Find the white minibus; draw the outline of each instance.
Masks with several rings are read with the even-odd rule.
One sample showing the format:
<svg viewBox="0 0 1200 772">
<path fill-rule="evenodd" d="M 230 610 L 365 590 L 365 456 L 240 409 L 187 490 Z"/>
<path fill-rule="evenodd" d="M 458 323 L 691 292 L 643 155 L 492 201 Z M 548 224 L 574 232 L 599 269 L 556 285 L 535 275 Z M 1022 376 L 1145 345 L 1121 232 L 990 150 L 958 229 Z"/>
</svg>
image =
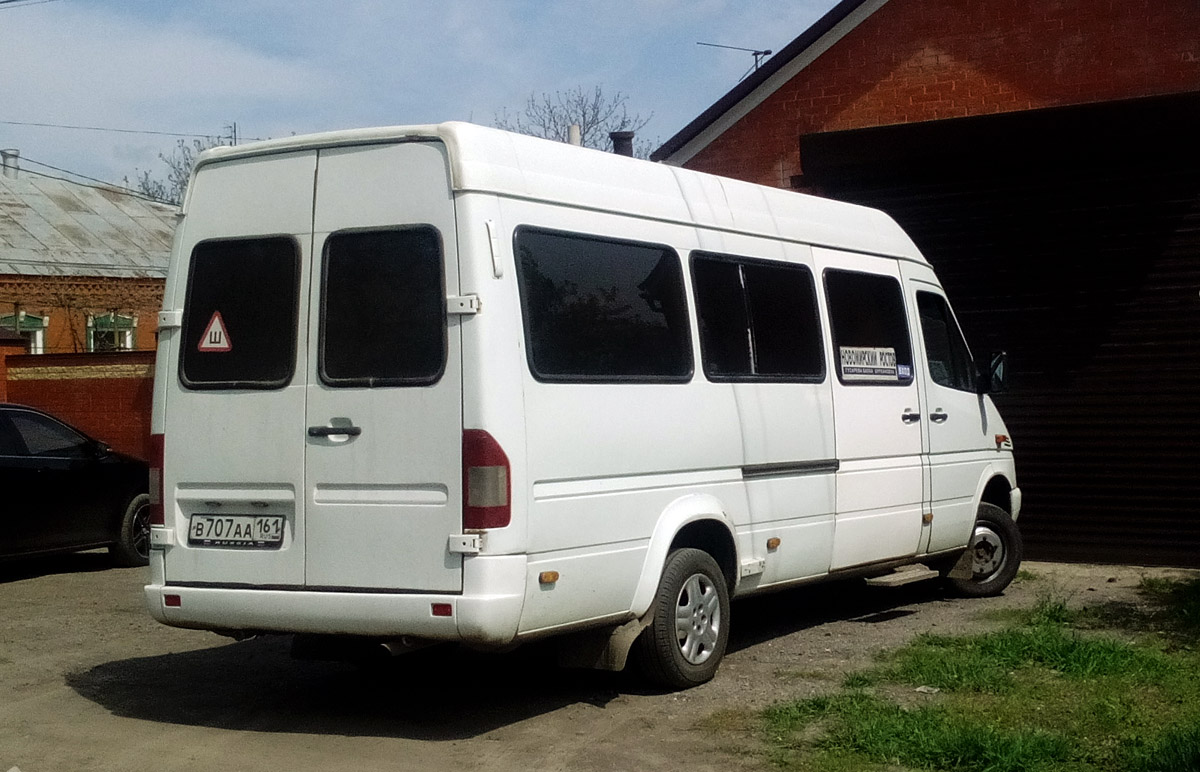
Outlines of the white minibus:
<svg viewBox="0 0 1200 772">
<path fill-rule="evenodd" d="M 1001 593 L 1022 559 L 1012 441 L 988 393 L 1003 386 L 1005 357 L 973 358 L 933 270 L 904 232 L 880 211 L 462 123 L 333 132 L 215 149 L 201 154 L 182 209 L 160 316 L 154 400 L 149 610 L 161 623 L 233 635 L 295 634 L 298 654 L 352 641 L 395 651 L 441 641 L 494 649 L 559 635 L 569 662 L 620 670 L 631 655 L 654 681 L 680 689 L 712 679 L 727 646 L 731 598 L 827 579 L 858 576 L 883 585 L 940 577 L 967 596 Z"/>
</svg>

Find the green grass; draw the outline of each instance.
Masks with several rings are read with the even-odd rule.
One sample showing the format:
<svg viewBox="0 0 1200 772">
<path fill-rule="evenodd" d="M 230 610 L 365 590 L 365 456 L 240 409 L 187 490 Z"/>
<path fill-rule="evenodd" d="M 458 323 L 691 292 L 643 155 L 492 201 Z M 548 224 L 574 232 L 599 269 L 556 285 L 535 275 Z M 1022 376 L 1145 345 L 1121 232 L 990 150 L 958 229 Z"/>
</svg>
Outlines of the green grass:
<svg viewBox="0 0 1200 772">
<path fill-rule="evenodd" d="M 974 636 L 920 636 L 907 646 L 884 655 L 874 667 L 847 676 L 840 692 L 778 705 L 762 713 L 760 731 L 770 759 L 781 769 L 829 772 L 848 770 L 962 770 L 971 772 L 1196 772 L 1200 769 L 1200 656 L 1177 641 L 1200 628 L 1200 581 L 1166 582 L 1146 581 L 1140 589 L 1149 604 L 1136 614 L 1117 616 L 1087 608 L 1072 610 L 1066 599 L 1048 592 L 999 631 Z M 1095 630 L 1123 619 L 1122 630 Z M 1166 630 L 1174 637 L 1138 634 Z"/>
</svg>

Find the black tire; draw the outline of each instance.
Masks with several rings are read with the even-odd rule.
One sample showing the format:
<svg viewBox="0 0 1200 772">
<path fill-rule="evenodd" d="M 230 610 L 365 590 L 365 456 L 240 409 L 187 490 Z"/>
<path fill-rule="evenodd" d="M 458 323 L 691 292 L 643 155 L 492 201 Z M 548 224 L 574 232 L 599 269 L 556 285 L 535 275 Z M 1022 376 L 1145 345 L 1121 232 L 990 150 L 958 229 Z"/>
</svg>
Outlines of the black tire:
<svg viewBox="0 0 1200 772">
<path fill-rule="evenodd" d="M 730 610 L 729 591 L 722 570 L 709 554 L 699 549 L 683 548 L 669 553 L 652 607 L 653 620 L 635 643 L 635 658 L 644 676 L 658 684 L 677 689 L 689 688 L 710 681 L 717 671 L 728 642 Z"/>
<path fill-rule="evenodd" d="M 121 566 L 144 566 L 148 564 L 149 546 L 149 494 L 140 494 L 133 497 L 128 503 L 121 519 L 117 540 L 109 549 L 114 561 Z"/>
<path fill-rule="evenodd" d="M 1017 526 L 1008 513 L 999 507 L 988 503 L 981 503 L 968 552 L 972 555 L 971 578 L 947 578 L 948 586 L 958 594 L 969 597 L 982 597 L 998 595 L 1003 592 L 1016 576 L 1023 557 L 1023 541 Z"/>
</svg>

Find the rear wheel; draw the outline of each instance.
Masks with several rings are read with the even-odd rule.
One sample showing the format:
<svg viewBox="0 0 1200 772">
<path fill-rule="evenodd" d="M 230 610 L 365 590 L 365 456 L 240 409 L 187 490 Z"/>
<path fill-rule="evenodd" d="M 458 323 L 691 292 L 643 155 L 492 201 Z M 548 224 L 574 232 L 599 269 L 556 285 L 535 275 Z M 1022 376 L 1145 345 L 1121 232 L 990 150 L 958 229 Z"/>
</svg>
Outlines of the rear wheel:
<svg viewBox="0 0 1200 772">
<path fill-rule="evenodd" d="M 692 548 L 674 550 L 668 557 L 653 605 L 653 620 L 638 639 L 635 652 L 639 666 L 646 676 L 657 683 L 674 688 L 688 688 L 708 681 L 714 676 L 728 644 L 729 595 L 724 576 L 714 559 L 707 552 Z"/>
<path fill-rule="evenodd" d="M 110 548 L 110 553 L 118 564 L 124 566 L 142 566 L 148 564 L 150 523 L 149 498 L 148 494 L 139 494 L 129 501 L 123 514 L 117 540 Z"/>
<path fill-rule="evenodd" d="M 1017 526 L 1008 513 L 999 507 L 986 503 L 981 503 L 968 553 L 971 557 L 971 576 L 967 578 L 947 578 L 949 585 L 959 594 L 971 597 L 982 597 L 1000 594 L 1009 585 L 1016 575 L 1023 557 L 1023 541 Z"/>
</svg>

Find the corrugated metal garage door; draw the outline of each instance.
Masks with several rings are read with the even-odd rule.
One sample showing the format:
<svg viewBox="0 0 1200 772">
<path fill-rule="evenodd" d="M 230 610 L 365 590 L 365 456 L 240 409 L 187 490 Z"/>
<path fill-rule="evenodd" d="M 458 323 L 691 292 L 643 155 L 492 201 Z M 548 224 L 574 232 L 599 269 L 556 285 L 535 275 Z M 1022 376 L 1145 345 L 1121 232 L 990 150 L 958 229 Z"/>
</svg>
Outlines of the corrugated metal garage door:
<svg viewBox="0 0 1200 772">
<path fill-rule="evenodd" d="M 1013 364 L 1011 392 L 997 399 L 1016 441 L 1019 479 L 1027 499 L 1022 525 L 1033 557 L 1200 566 L 1200 146 L 1193 131 L 1200 123 L 1200 97 L 1195 94 L 801 137 L 804 183 L 829 196 L 881 207 L 900 220 L 939 271 L 977 353 L 1004 347 Z"/>
</svg>

